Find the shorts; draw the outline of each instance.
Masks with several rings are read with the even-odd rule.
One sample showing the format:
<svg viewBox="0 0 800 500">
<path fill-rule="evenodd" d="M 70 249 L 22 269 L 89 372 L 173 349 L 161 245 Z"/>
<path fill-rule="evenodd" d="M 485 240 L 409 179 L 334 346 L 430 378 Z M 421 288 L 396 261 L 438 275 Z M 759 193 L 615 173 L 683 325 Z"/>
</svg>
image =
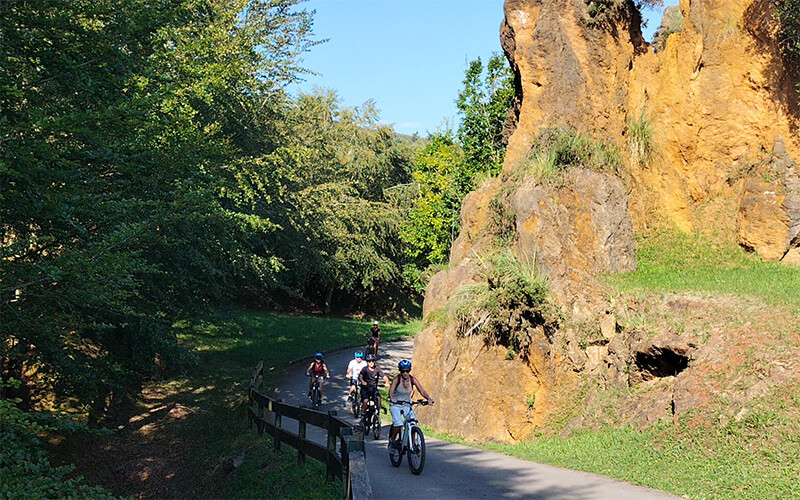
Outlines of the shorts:
<svg viewBox="0 0 800 500">
<path fill-rule="evenodd" d="M 361 397 L 362 401 L 367 400 L 373 398 L 378 391 L 377 387 L 368 385 L 366 386 L 362 386 L 361 391 Z"/>
<path fill-rule="evenodd" d="M 358 379 L 351 379 L 350 381 L 350 385 L 353 386 L 358 386 L 359 384 L 359 383 Z"/>
<path fill-rule="evenodd" d="M 392 416 L 392 425 L 396 427 L 401 427 L 404 423 L 404 418 L 416 418 L 412 406 L 408 404 L 390 404 L 390 412 Z M 401 415 L 401 410 L 406 416 Z"/>
</svg>

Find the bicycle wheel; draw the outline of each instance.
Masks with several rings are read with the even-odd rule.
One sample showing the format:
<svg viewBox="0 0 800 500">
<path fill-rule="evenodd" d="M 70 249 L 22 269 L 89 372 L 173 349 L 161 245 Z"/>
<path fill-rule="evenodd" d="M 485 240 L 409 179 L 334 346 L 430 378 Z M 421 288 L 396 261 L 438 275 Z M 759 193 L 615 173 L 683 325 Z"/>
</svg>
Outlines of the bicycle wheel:
<svg viewBox="0 0 800 500">
<path fill-rule="evenodd" d="M 360 414 L 360 400 L 356 397 L 355 397 L 352 403 L 352 411 L 355 418 L 359 418 Z"/>
<path fill-rule="evenodd" d="M 319 407 L 321 401 L 320 400 L 320 395 L 319 386 L 315 385 L 312 391 L 312 404 L 314 408 Z"/>
<path fill-rule="evenodd" d="M 402 464 L 403 454 L 399 448 L 389 448 L 389 456 L 392 466 L 398 467 Z"/>
<path fill-rule="evenodd" d="M 422 471 L 425 461 L 425 447 L 424 436 L 420 428 L 412 426 L 410 440 L 410 448 L 408 451 L 408 462 L 411 472 L 415 475 L 419 475 Z"/>
<path fill-rule="evenodd" d="M 375 440 L 380 439 L 381 435 L 381 421 L 379 413 L 376 408 L 374 413 L 373 424 L 373 437 Z"/>
</svg>

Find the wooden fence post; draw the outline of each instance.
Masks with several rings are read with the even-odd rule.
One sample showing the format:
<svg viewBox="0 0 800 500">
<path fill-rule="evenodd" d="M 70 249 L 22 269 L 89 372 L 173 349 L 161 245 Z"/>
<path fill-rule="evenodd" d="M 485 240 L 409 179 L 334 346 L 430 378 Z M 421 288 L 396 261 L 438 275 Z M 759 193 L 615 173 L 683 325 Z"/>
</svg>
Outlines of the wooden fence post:
<svg viewBox="0 0 800 500">
<path fill-rule="evenodd" d="M 329 482 L 333 481 L 335 477 L 332 460 L 336 450 L 336 433 L 332 430 L 334 425 L 333 422 L 333 417 L 338 413 L 332 409 L 328 414 L 329 423 L 327 433 L 327 449 L 328 453 L 326 459 L 326 481 Z"/>
<path fill-rule="evenodd" d="M 298 436 L 301 440 L 305 440 L 306 436 L 306 422 L 302 420 L 298 420 Z M 298 449 L 298 464 L 302 466 L 305 464 L 305 454 Z M 299 408 L 306 408 L 306 405 L 300 405 Z"/>
<path fill-rule="evenodd" d="M 282 429 L 282 416 L 279 412 L 275 412 L 275 424 L 276 430 L 274 440 L 274 448 L 276 452 L 280 450 L 280 444 L 281 446 L 280 437 L 280 429 Z M 277 400 L 277 402 L 281 402 L 281 400 Z"/>
</svg>

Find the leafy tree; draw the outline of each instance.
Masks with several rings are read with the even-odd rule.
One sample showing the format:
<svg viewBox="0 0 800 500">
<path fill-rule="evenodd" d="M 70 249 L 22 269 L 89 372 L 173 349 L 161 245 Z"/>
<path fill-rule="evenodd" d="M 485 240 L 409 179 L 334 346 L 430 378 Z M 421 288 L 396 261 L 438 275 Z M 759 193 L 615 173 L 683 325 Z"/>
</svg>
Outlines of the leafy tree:
<svg viewBox="0 0 800 500">
<path fill-rule="evenodd" d="M 185 308 L 205 309 L 204 304 L 230 294 L 238 282 L 256 276 L 267 284 L 278 268 L 271 256 L 248 251 L 255 231 L 269 231 L 270 223 L 226 207 L 222 187 L 234 185 L 235 165 L 245 161 L 249 152 L 269 147 L 270 117 L 262 110 L 279 106 L 281 89 L 300 69 L 295 58 L 310 46 L 310 15 L 292 10 L 295 0 L 163 0 L 26 0 L 0 4 L 0 110 L 0 181 L 4 187 L 0 204 L 2 239 L 0 266 L 0 314 L 4 319 L 0 352 L 4 375 L 37 372 L 39 387 L 51 387 L 60 398 L 72 398 L 99 419 L 109 393 L 133 389 L 159 358 L 167 363 L 179 353 L 169 325 Z"/>
<path fill-rule="evenodd" d="M 378 125 L 378 116 L 373 103 L 367 102 L 362 107 L 341 108 L 337 94 L 321 89 L 313 94 L 304 94 L 290 104 L 285 118 L 281 146 L 258 161 L 265 167 L 255 176 L 268 183 L 272 172 L 285 168 L 286 180 L 281 197 L 271 197 L 261 190 L 258 215 L 276 223 L 281 229 L 263 240 L 263 245 L 272 249 L 284 268 L 280 275 L 286 291 L 316 302 L 328 312 L 332 309 L 335 292 L 348 294 L 351 298 L 390 286 L 400 286 L 400 270 L 403 258 L 398 235 L 399 212 L 386 196 L 386 189 L 409 181 L 411 152 L 409 145 L 397 138 L 390 128 Z"/>
<path fill-rule="evenodd" d="M 505 152 L 503 129 L 506 117 L 514 98 L 513 75 L 504 57 L 496 53 L 491 56 L 485 72 L 480 57 L 469 64 L 463 83 L 464 87 L 459 93 L 456 103 L 461 119 L 458 129 L 457 136 L 463 148 L 466 167 L 459 175 L 464 177 L 460 182 L 474 185 L 474 180 L 479 173 L 498 174 L 501 170 Z"/>
<path fill-rule="evenodd" d="M 419 187 L 419 191 L 409 211 L 408 220 L 404 225 L 401 233 L 409 255 L 421 270 L 431 264 L 441 264 L 447 261 L 450 248 L 459 228 L 459 219 L 461 202 L 466 194 L 466 183 L 459 183 L 459 172 L 463 170 L 464 158 L 461 148 L 455 143 L 449 133 L 432 135 L 426 146 L 416 159 L 414 171 L 412 175 Z"/>
</svg>

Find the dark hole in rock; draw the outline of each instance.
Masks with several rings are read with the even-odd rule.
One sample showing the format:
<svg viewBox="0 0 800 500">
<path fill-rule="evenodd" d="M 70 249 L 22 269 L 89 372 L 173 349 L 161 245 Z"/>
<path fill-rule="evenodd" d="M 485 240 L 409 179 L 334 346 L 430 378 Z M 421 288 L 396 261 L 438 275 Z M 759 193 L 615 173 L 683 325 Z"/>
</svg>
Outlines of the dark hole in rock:
<svg viewBox="0 0 800 500">
<path fill-rule="evenodd" d="M 673 349 L 669 347 L 662 347 L 653 345 L 645 351 L 636 352 L 635 357 L 635 361 L 637 366 L 641 372 L 643 380 L 649 380 L 653 378 L 660 377 L 674 376 L 688 367 L 689 359 L 684 349 Z"/>
</svg>

